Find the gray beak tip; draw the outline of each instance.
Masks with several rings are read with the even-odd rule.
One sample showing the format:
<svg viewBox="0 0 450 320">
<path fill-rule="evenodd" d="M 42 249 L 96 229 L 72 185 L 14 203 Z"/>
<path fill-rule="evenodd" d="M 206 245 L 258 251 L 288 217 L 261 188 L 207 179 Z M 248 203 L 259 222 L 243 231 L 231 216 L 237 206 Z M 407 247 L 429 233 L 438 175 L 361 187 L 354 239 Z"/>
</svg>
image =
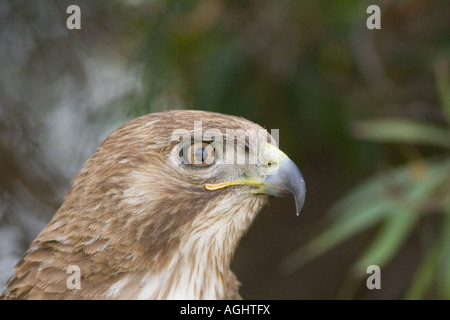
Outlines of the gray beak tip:
<svg viewBox="0 0 450 320">
<path fill-rule="evenodd" d="M 296 209 L 296 215 L 299 216 L 303 208 L 305 200 L 306 194 L 306 189 L 304 180 L 302 180 L 303 186 L 303 191 L 300 193 L 304 195 L 301 197 L 297 196 L 294 194 L 293 194 L 295 199 Z"/>
<path fill-rule="evenodd" d="M 298 179 L 295 183 L 295 184 L 290 190 L 293 196 L 294 196 L 296 208 L 296 215 L 299 216 L 303 208 L 305 200 L 306 194 L 306 186 L 303 177 L 300 178 L 302 179 Z"/>
<path fill-rule="evenodd" d="M 266 187 L 266 193 L 271 195 L 278 196 L 285 196 L 291 194 L 294 196 L 296 207 L 296 215 L 299 216 L 302 209 L 304 205 L 306 193 L 306 187 L 305 182 L 302 175 L 300 171 L 293 161 L 288 158 L 286 158 L 278 170 L 274 174 L 267 176 L 264 183 Z"/>
</svg>

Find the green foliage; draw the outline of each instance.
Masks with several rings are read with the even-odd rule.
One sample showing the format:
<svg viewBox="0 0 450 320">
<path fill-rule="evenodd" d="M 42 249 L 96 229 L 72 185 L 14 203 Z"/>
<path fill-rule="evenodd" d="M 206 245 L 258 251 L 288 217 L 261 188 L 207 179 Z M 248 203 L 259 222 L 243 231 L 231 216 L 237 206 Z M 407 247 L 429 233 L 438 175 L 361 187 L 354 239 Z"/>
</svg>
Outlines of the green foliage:
<svg viewBox="0 0 450 320">
<path fill-rule="evenodd" d="M 423 258 L 416 275 L 406 287 L 410 287 L 407 297 L 425 297 L 430 291 L 445 297 L 448 290 L 448 267 L 448 248 L 441 244 L 448 233 L 444 218 L 447 213 L 450 132 L 445 123 L 450 123 L 450 84 L 447 61 L 437 58 L 449 56 L 450 4 L 444 1 L 415 2 L 411 0 L 381 3 L 382 30 L 370 31 L 366 28 L 366 8 L 371 3 L 352 0 L 337 2 L 323 1 L 280 1 L 168 0 L 145 2 L 145 7 L 135 11 L 120 3 L 124 13 L 133 24 L 124 37 L 138 49 L 137 63 L 142 67 L 143 93 L 127 110 L 134 116 L 167 109 L 202 109 L 243 116 L 268 128 L 280 128 L 280 146 L 301 168 L 309 188 L 304 214 L 320 220 L 323 212 L 343 194 L 348 193 L 329 213 L 332 224 L 303 248 L 297 251 L 284 261 L 283 270 L 290 271 L 319 255 L 363 232 L 376 233 L 375 238 L 355 263 L 352 274 L 362 276 L 366 264 L 388 265 L 404 247 L 413 234 L 420 235 L 423 251 L 416 254 Z M 432 217 L 439 217 L 439 225 L 431 227 L 439 237 L 422 236 Z M 392 168 L 374 176 L 349 192 L 350 187 L 381 168 Z M 437 83 L 433 83 L 430 61 L 437 61 L 435 68 Z M 281 231 L 293 226 L 279 225 Z"/>
<path fill-rule="evenodd" d="M 355 126 L 357 134 L 360 138 L 379 142 L 392 143 L 407 143 L 420 144 L 439 147 L 450 148 L 450 132 L 447 128 L 442 128 L 437 125 L 416 121 L 393 119 L 387 119 L 385 120 L 380 120 L 364 121 L 359 123 Z"/>
<path fill-rule="evenodd" d="M 425 248 L 424 257 L 406 293 L 406 298 L 411 299 L 427 298 L 431 296 L 450 300 L 450 159 L 448 151 L 437 158 L 422 158 L 412 161 L 403 166 L 378 174 L 359 185 L 330 210 L 329 216 L 333 221 L 329 227 L 303 247 L 285 258 L 281 265 L 282 271 L 289 273 L 348 239 L 365 230 L 378 226 L 376 236 L 354 264 L 353 274 L 360 278 L 366 277 L 366 268 L 373 264 L 384 267 L 393 259 L 414 231 L 421 232 L 424 226 L 421 222 L 433 214 L 438 215 L 439 222 L 436 236 L 428 243 L 422 244 Z M 435 124 L 408 120 L 387 119 L 358 122 L 355 133 L 362 139 L 386 143 L 393 143 L 426 145 L 450 149 L 450 126 L 442 127 Z M 441 68 L 437 74 L 438 88 L 443 111 L 448 117 L 450 109 L 448 67 L 444 73 Z"/>
</svg>

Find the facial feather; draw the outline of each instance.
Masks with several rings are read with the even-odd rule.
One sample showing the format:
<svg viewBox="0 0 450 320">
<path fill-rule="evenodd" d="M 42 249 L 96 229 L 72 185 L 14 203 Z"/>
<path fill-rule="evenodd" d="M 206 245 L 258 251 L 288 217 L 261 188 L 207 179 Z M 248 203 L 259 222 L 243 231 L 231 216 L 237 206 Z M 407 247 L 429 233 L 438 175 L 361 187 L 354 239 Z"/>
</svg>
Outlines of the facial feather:
<svg viewBox="0 0 450 320">
<path fill-rule="evenodd" d="M 171 140 L 172 131 L 182 128 L 193 134 L 193 122 L 202 120 L 203 130 L 214 129 L 219 130 L 227 140 L 226 129 L 263 130 L 260 126 L 241 118 L 220 114 L 198 111 L 171 111 L 143 116 L 124 125 L 112 133 L 99 147 L 73 181 L 72 187 L 62 205 L 48 225 L 33 242 L 25 258 L 16 266 L 15 273 L 7 284 L 6 297 L 25 299 L 41 298 L 134 299 L 218 299 L 231 298 L 237 295 L 238 282 L 229 268 L 230 262 L 239 240 L 248 228 L 256 215 L 267 201 L 268 196 L 245 193 L 245 188 L 232 187 L 212 192 L 204 189 L 206 183 L 230 180 L 240 173 L 249 174 L 258 170 L 258 164 L 251 168 L 243 166 L 200 169 L 173 162 L 173 151 L 179 142 Z M 67 275 L 66 270 L 69 265 L 80 266 L 82 289 L 69 290 L 66 283 Z"/>
</svg>

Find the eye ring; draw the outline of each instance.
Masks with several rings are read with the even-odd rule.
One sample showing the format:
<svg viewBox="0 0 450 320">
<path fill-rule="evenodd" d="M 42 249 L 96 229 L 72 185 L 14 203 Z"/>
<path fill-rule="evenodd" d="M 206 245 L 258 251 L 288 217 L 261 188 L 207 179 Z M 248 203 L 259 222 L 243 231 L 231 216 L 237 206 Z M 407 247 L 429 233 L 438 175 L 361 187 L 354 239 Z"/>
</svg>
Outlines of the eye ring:
<svg viewBox="0 0 450 320">
<path fill-rule="evenodd" d="M 195 142 L 185 147 L 180 150 L 179 155 L 182 161 L 182 163 L 198 167 L 205 167 L 210 166 L 215 163 L 216 158 L 216 154 L 215 149 L 211 142 L 201 141 L 203 142 Z"/>
</svg>

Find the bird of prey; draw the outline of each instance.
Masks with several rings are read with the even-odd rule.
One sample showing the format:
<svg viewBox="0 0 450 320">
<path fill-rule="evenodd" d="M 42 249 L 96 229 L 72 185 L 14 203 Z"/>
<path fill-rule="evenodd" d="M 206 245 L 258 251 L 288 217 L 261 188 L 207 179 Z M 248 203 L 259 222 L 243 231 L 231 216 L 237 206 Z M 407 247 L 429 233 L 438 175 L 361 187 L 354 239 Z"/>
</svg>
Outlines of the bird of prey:
<svg viewBox="0 0 450 320">
<path fill-rule="evenodd" d="M 268 132 L 258 125 L 243 118 L 204 111 L 174 110 L 146 115 L 130 121 L 111 133 L 75 177 L 62 205 L 48 224 L 32 243 L 24 258 L 16 265 L 14 274 L 7 283 L 2 299 L 228 299 L 239 298 L 238 288 L 240 284 L 230 269 L 230 261 L 239 241 L 257 214 L 267 202 L 270 195 L 279 196 L 293 194 L 299 214 L 305 198 L 305 184 L 299 169 L 277 146 Z"/>
</svg>

